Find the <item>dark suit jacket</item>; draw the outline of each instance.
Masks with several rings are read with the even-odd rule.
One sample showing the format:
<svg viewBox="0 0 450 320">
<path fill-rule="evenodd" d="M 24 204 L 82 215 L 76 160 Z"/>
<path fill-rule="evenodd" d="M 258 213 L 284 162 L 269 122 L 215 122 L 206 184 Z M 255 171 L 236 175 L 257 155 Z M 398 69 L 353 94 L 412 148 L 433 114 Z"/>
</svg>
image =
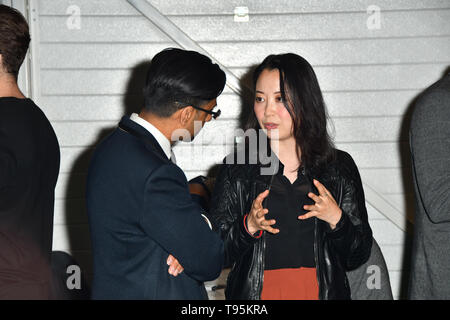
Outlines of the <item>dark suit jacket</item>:
<svg viewBox="0 0 450 320">
<path fill-rule="evenodd" d="M 410 276 L 409 299 L 450 299 L 450 167 L 450 73 L 430 87 L 417 99 L 412 115 L 410 133 L 410 145 L 412 161 L 412 167 L 416 204 L 412 253 L 412 262 Z"/>
<path fill-rule="evenodd" d="M 154 137 L 144 128 L 125 116 L 116 130 L 100 143 L 93 156 L 89 169 L 87 185 L 87 205 L 91 234 L 94 264 L 94 275 L 92 293 L 93 299 L 208 299 L 203 283 L 217 278 L 221 272 L 223 260 L 223 244 L 218 235 L 211 231 L 201 215 L 201 208 L 191 199 L 186 178 L 182 170 L 168 159 Z M 176 257 L 185 269 L 177 278 L 169 274 L 166 262 L 169 253 Z"/>
</svg>

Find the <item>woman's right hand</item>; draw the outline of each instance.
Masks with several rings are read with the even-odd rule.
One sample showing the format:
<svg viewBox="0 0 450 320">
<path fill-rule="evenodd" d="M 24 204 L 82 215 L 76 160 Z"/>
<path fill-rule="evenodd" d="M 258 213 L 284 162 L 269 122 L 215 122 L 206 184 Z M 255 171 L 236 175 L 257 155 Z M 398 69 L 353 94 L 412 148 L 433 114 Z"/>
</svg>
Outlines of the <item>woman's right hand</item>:
<svg viewBox="0 0 450 320">
<path fill-rule="evenodd" d="M 266 220 L 264 216 L 268 213 L 268 209 L 263 208 L 262 203 L 264 199 L 268 196 L 270 190 L 265 190 L 264 192 L 260 193 L 257 197 L 253 202 L 250 212 L 247 217 L 247 226 L 249 233 L 253 234 L 261 230 L 265 230 L 273 234 L 279 233 L 279 229 L 273 228 L 271 226 L 276 223 L 276 219 Z"/>
</svg>

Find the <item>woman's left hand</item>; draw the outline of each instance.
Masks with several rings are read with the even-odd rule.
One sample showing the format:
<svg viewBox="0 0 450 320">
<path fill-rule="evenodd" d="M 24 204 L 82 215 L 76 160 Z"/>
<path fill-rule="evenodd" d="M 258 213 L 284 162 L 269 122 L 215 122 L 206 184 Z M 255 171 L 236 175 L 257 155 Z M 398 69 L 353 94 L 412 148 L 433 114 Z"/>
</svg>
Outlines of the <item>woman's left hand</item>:
<svg viewBox="0 0 450 320">
<path fill-rule="evenodd" d="M 298 219 L 303 220 L 313 217 L 316 217 L 330 224 L 331 229 L 335 229 L 336 225 L 339 221 L 342 215 L 342 211 L 337 204 L 335 200 L 329 191 L 318 181 L 314 179 L 313 182 L 319 192 L 319 196 L 311 192 L 307 195 L 316 203 L 313 205 L 305 205 L 302 207 L 310 212 L 305 214 L 298 217 Z"/>
</svg>

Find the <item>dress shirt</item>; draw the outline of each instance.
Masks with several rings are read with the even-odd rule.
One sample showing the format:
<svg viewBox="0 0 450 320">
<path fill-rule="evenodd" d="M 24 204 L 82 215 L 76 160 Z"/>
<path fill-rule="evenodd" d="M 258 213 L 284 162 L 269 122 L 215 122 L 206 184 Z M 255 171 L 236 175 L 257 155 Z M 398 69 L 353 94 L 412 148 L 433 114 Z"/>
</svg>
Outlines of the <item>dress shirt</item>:
<svg viewBox="0 0 450 320">
<path fill-rule="evenodd" d="M 153 136 L 157 141 L 166 155 L 168 159 L 171 159 L 175 164 L 175 158 L 172 159 L 172 153 L 171 144 L 167 137 L 162 134 L 160 130 L 147 121 L 140 117 L 136 113 L 132 113 L 134 114 L 131 114 L 130 119 L 143 127 L 153 135 Z"/>
</svg>

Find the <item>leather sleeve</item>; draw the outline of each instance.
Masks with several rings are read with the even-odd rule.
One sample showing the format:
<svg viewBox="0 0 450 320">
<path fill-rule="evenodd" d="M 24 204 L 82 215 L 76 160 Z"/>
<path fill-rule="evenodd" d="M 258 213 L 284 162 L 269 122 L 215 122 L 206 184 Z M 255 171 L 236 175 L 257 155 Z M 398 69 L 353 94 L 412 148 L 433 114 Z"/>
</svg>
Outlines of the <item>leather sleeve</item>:
<svg viewBox="0 0 450 320">
<path fill-rule="evenodd" d="M 232 178 L 230 174 L 231 165 L 224 165 L 220 169 L 212 196 L 211 207 L 209 215 L 211 221 L 213 225 L 213 230 L 219 233 L 224 242 L 225 262 L 225 266 L 228 267 L 238 260 L 246 251 L 252 248 L 257 239 L 251 236 L 246 230 L 244 223 L 244 217 L 245 215 L 242 195 L 238 195 L 237 184 Z"/>
<path fill-rule="evenodd" d="M 361 179 L 356 165 L 350 155 L 346 154 L 340 161 L 342 170 L 340 172 L 343 185 L 343 191 L 341 203 L 342 216 L 335 229 L 327 231 L 327 239 L 339 258 L 346 271 L 353 270 L 365 263 L 370 257 L 372 242 L 372 231 L 368 222 L 368 217 L 365 202 L 365 198 Z"/>
</svg>

